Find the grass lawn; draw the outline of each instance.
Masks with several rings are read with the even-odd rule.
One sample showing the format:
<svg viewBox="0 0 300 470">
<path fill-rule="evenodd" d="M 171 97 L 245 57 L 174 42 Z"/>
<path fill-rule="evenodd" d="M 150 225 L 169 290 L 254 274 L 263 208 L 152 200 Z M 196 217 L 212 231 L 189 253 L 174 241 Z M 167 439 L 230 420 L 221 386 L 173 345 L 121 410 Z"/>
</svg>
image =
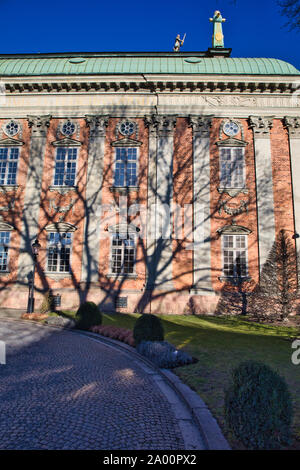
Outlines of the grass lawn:
<svg viewBox="0 0 300 470">
<path fill-rule="evenodd" d="M 172 315 L 168 316 L 160 316 L 165 330 L 165 339 L 180 348 L 184 348 L 191 355 L 199 359 L 198 363 L 178 368 L 173 371 L 187 384 L 198 393 L 208 406 L 214 416 L 218 421 L 223 431 L 233 448 L 242 448 L 241 444 L 235 441 L 225 429 L 223 415 L 224 391 L 229 382 L 231 369 L 247 359 L 256 360 L 264 362 L 279 372 L 286 380 L 293 397 L 294 415 L 293 433 L 295 438 L 292 448 L 300 448 L 300 366 L 293 365 L 291 361 L 292 351 L 290 337 L 299 336 L 299 329 L 274 326 L 249 322 L 239 317 L 178 316 Z M 112 314 L 103 314 L 103 324 L 110 324 L 132 329 L 138 315 Z"/>
</svg>

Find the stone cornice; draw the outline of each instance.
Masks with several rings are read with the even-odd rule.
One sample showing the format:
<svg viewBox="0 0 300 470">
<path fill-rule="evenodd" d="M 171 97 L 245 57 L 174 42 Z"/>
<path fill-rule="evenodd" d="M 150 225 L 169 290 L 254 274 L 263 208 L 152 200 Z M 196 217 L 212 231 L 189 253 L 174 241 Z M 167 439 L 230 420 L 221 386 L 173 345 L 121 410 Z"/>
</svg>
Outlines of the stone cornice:
<svg viewBox="0 0 300 470">
<path fill-rule="evenodd" d="M 111 146 L 116 147 L 138 147 L 142 145 L 143 144 L 142 142 L 132 138 L 130 138 L 126 136 L 111 143 Z"/>
<path fill-rule="evenodd" d="M 48 232 L 74 232 L 78 229 L 75 226 L 67 222 L 56 222 L 45 227 L 45 230 Z"/>
<path fill-rule="evenodd" d="M 65 138 L 52 142 L 52 145 L 55 147 L 79 147 L 83 144 L 79 141 L 74 139 L 68 138 L 70 137 L 65 137 Z"/>
<path fill-rule="evenodd" d="M 226 234 L 233 234 L 231 233 L 238 234 L 243 234 L 247 235 L 251 233 L 252 231 L 249 229 L 243 226 L 237 225 L 233 223 L 231 225 L 227 225 L 217 229 L 217 233 L 221 234 L 219 235 Z"/>
<path fill-rule="evenodd" d="M 2 216 L 0 214 L 0 231 L 13 231 L 14 229 L 14 227 L 10 224 L 4 221 Z"/>
<path fill-rule="evenodd" d="M 55 93 L 94 92 L 135 92 L 139 91 L 148 92 L 228 92 L 251 93 L 255 92 L 267 94 L 280 93 L 287 93 L 292 94 L 295 90 L 295 82 L 283 80 L 271 80 L 267 77 L 256 80 L 252 78 L 242 80 L 235 77 L 225 77 L 221 79 L 217 77 L 211 79 L 195 77 L 197 80 L 187 80 L 188 76 L 181 79 L 174 75 L 160 80 L 154 80 L 148 77 L 147 81 L 136 79 L 120 81 L 115 79 L 105 80 L 77 81 L 75 77 L 72 81 L 68 80 L 54 81 L 50 80 L 46 81 L 38 79 L 34 82 L 19 80 L 5 83 L 6 93 Z"/>
<path fill-rule="evenodd" d="M 0 140 L 0 146 L 3 147 L 10 147 L 23 146 L 24 144 L 24 142 L 20 140 L 12 138 L 8 137 L 10 138 L 5 138 Z"/>
<path fill-rule="evenodd" d="M 248 142 L 236 138 L 230 137 L 229 138 L 217 141 L 216 144 L 219 147 L 246 147 L 248 144 Z"/>
</svg>

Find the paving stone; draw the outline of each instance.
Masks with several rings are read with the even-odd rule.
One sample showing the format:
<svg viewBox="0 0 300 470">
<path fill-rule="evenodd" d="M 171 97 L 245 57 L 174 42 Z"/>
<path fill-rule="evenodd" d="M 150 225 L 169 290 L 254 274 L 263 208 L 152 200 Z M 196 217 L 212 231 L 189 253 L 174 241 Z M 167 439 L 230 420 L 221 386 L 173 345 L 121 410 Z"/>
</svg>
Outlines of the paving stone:
<svg viewBox="0 0 300 470">
<path fill-rule="evenodd" d="M 148 374 L 125 354 L 67 330 L 59 330 L 42 327 L 37 325 L 14 322 L 0 323 L 0 339 L 7 342 L 7 364 L 0 366 L 1 381 L 0 390 L 0 449 L 111 449 L 130 450 L 139 449 L 154 450 L 161 449 L 180 450 L 185 448 L 182 432 L 169 402 L 149 373 Z"/>
</svg>

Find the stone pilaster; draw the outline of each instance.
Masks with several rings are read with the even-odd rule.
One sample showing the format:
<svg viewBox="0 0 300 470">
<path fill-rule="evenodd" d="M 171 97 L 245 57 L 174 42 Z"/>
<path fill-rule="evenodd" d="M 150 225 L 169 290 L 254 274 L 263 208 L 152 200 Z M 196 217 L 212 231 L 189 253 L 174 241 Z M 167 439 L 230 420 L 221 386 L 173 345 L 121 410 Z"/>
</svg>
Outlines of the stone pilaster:
<svg viewBox="0 0 300 470">
<path fill-rule="evenodd" d="M 147 289 L 153 289 L 155 284 L 155 260 L 156 240 L 155 236 L 156 232 L 156 216 L 155 212 L 156 196 L 156 192 L 157 188 L 156 183 L 156 177 L 157 169 L 156 171 L 157 162 L 156 158 L 157 142 L 157 135 L 156 128 L 153 116 L 145 116 L 144 121 L 149 131 L 149 143 L 148 166 L 148 179 L 147 184 L 148 188 L 147 197 L 147 220 L 146 243 L 146 249 L 147 283 L 146 285 Z"/>
<path fill-rule="evenodd" d="M 268 257 L 275 239 L 275 229 L 274 206 L 273 190 L 272 165 L 270 135 L 270 130 L 273 124 L 273 117 L 250 116 L 248 120 L 253 131 L 254 140 L 255 160 L 256 183 L 257 205 L 258 235 L 260 274 Z"/>
<path fill-rule="evenodd" d="M 18 272 L 18 280 L 27 284 L 29 274 L 32 270 L 32 253 L 31 245 L 35 239 L 39 234 L 38 222 L 41 204 L 43 205 L 46 201 L 41 201 L 41 190 L 43 171 L 45 148 L 47 136 L 47 131 L 50 124 L 51 115 L 45 115 L 41 116 L 28 116 L 28 124 L 32 131 L 31 136 L 29 164 L 26 182 L 24 204 L 22 217 L 23 221 L 22 228 Z"/>
<path fill-rule="evenodd" d="M 296 234 L 300 234 L 300 183 L 299 185 L 300 177 L 300 117 L 284 117 L 284 123 L 288 130 L 289 134 L 290 157 L 291 161 L 291 172 L 293 192 L 293 202 L 294 212 L 295 230 Z M 300 242 L 296 237 L 296 246 L 298 257 L 300 256 Z M 299 270 L 299 265 L 298 267 L 298 272 Z M 298 278 L 299 276 L 299 271 L 298 273 Z"/>
<path fill-rule="evenodd" d="M 189 124 L 193 130 L 193 186 L 194 190 L 193 199 L 194 202 L 193 207 L 194 220 L 193 233 L 193 288 L 192 292 L 195 294 L 205 294 L 213 292 L 211 280 L 211 233 L 210 210 L 210 138 L 211 116 L 189 116 Z"/>
<path fill-rule="evenodd" d="M 109 117 L 98 115 L 86 115 L 85 119 L 87 125 L 90 129 L 88 156 L 85 209 L 85 224 L 83 244 L 82 270 L 81 277 L 81 281 L 86 283 L 98 281 L 99 252 L 100 248 L 100 238 L 99 234 L 100 222 L 99 217 L 97 217 L 97 210 L 100 206 L 102 201 L 103 169 L 103 165 L 105 142 L 106 128 L 108 124 Z"/>
<path fill-rule="evenodd" d="M 172 271 L 172 209 L 173 187 L 173 162 L 174 144 L 173 140 L 174 130 L 176 123 L 176 116 L 170 116 L 154 115 L 144 120 L 149 128 L 149 139 L 148 194 L 148 209 L 151 208 L 151 219 L 149 229 L 147 234 L 152 237 L 147 243 L 147 255 L 151 258 L 147 260 L 148 268 L 148 288 L 154 288 L 162 290 L 174 289 Z M 155 220 L 153 228 L 153 216 Z M 153 234 L 155 238 L 153 241 Z"/>
</svg>

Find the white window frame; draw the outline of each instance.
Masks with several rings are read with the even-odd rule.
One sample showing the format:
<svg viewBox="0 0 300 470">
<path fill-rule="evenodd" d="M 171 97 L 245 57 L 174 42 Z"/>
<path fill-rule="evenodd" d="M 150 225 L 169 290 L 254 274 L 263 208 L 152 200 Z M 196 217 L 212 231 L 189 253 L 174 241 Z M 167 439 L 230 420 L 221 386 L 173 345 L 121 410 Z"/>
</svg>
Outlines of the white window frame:
<svg viewBox="0 0 300 470">
<path fill-rule="evenodd" d="M 245 151 L 245 147 L 241 146 L 220 146 L 219 149 L 219 154 L 220 176 L 220 187 L 225 189 L 228 188 L 238 189 L 239 188 L 245 188 L 246 184 L 246 172 Z M 231 156 L 230 162 L 231 160 L 231 165 L 235 165 L 234 164 L 233 151 L 238 149 L 242 151 L 242 155 L 243 159 L 242 158 L 243 170 L 242 174 L 243 176 L 243 183 L 242 185 L 238 185 L 234 184 L 234 174 L 236 170 L 236 168 L 232 170 L 230 175 L 231 179 L 230 184 L 229 186 L 222 178 L 222 152 L 225 150 L 223 149 L 230 150 Z"/>
<path fill-rule="evenodd" d="M 139 147 L 135 146 L 115 146 L 114 164 L 113 183 L 113 187 L 127 188 L 134 188 L 138 187 L 139 169 Z M 116 185 L 115 179 L 116 171 L 116 166 L 118 162 L 117 159 L 117 149 L 123 149 L 125 148 L 127 152 L 130 149 L 135 149 L 136 151 L 136 184 L 134 185 L 129 185 L 125 184 L 122 186 Z M 126 177 L 126 172 L 125 174 L 125 179 Z"/>
<path fill-rule="evenodd" d="M 4 233 L 8 234 L 9 238 L 8 243 L 7 245 L 6 244 L 0 245 L 2 248 L 2 246 L 7 246 L 7 257 L 6 260 L 7 260 L 6 265 L 6 269 L 1 269 L 2 263 L 0 263 L 0 273 L 8 273 L 9 271 L 9 256 L 11 240 L 11 231 L 6 229 L 0 229 L 0 234 Z"/>
<path fill-rule="evenodd" d="M 71 272 L 71 264 L 73 248 L 73 239 L 72 232 L 54 231 L 48 231 L 47 238 L 47 250 L 46 269 L 46 273 L 53 274 L 67 274 Z M 59 234 L 60 238 L 63 234 L 70 234 L 71 243 L 67 245 L 70 249 L 69 260 L 69 269 L 66 271 L 61 271 L 60 269 L 61 253 L 62 244 L 60 241 L 59 246 L 57 262 L 57 271 L 49 270 L 49 257 L 50 241 L 51 235 L 52 233 L 57 234 Z"/>
<path fill-rule="evenodd" d="M 239 279 L 239 277 L 242 278 L 247 278 L 249 274 L 248 267 L 248 235 L 246 234 L 234 233 L 223 233 L 221 239 L 222 237 L 222 276 L 225 278 Z M 237 275 L 236 268 L 236 257 L 237 259 L 236 252 L 239 251 L 244 251 L 245 253 L 246 267 L 246 273 L 240 276 Z M 225 265 L 225 255 L 224 250 L 229 251 L 233 251 L 234 255 L 234 260 L 233 258 L 234 266 L 234 275 L 229 275 L 224 271 Z M 224 244 L 225 240 L 224 236 L 232 236 L 234 241 L 234 245 L 231 249 L 231 247 L 225 247 Z M 241 249 L 236 247 L 236 237 L 243 237 L 245 241 L 245 248 Z"/>
<path fill-rule="evenodd" d="M 19 166 L 20 154 L 20 148 L 17 146 L 0 146 L 1 151 L 2 150 L 6 150 L 8 151 L 6 168 L 4 182 L 0 181 L 0 185 L 5 186 L 16 185 L 17 183 L 17 179 Z M 10 161 L 14 162 L 15 161 L 17 162 L 16 169 L 16 174 L 15 172 L 16 177 L 15 182 L 8 182 L 8 173 L 9 163 Z M 11 155 L 12 151 L 17 149 L 18 151 L 18 156 L 17 160 L 11 159 Z"/>
<path fill-rule="evenodd" d="M 109 268 L 109 275 L 114 276 L 136 276 L 136 263 L 137 237 L 135 233 L 127 231 L 121 232 L 113 232 L 111 233 L 110 242 L 110 247 Z M 134 242 L 134 261 L 133 272 L 129 273 L 130 272 L 124 272 L 124 256 L 125 252 L 124 245 L 122 245 L 122 264 L 123 268 L 122 272 L 113 272 L 113 248 L 114 250 L 113 240 L 116 235 L 124 235 L 124 236 L 132 238 Z"/>
<path fill-rule="evenodd" d="M 62 186 L 67 188 L 76 186 L 77 176 L 78 157 L 79 157 L 78 147 L 76 146 L 68 146 L 62 147 L 58 146 L 56 149 L 55 154 L 54 168 L 53 181 L 53 186 L 56 187 L 62 187 Z M 65 184 L 66 169 L 67 165 L 68 159 L 65 159 L 64 164 L 63 183 L 56 184 L 55 181 L 56 174 L 56 170 L 57 156 L 60 149 L 63 149 L 67 151 L 67 155 L 69 150 L 76 150 L 75 170 L 75 174 L 74 183 L 70 185 Z"/>
</svg>

